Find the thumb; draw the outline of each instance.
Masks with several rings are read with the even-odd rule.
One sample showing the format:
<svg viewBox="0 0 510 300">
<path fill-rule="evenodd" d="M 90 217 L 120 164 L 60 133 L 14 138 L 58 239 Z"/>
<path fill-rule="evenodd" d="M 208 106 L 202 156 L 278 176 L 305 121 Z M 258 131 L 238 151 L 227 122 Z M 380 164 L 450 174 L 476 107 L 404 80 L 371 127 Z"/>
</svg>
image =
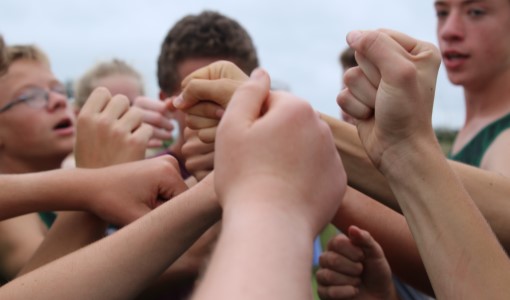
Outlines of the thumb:
<svg viewBox="0 0 510 300">
<path fill-rule="evenodd" d="M 249 80 L 239 87 L 233 95 L 230 103 L 226 110 L 221 122 L 225 127 L 230 128 L 230 126 L 237 127 L 242 124 L 249 125 L 259 118 L 263 109 L 264 104 L 268 97 L 270 89 L 270 78 L 265 70 L 258 68 L 252 72 Z"/>
<path fill-rule="evenodd" d="M 375 240 L 368 231 L 363 230 L 355 226 L 350 226 L 348 229 L 348 234 L 350 239 L 353 244 L 361 248 L 365 254 L 365 258 L 384 258 L 384 253 L 380 245 Z"/>
</svg>

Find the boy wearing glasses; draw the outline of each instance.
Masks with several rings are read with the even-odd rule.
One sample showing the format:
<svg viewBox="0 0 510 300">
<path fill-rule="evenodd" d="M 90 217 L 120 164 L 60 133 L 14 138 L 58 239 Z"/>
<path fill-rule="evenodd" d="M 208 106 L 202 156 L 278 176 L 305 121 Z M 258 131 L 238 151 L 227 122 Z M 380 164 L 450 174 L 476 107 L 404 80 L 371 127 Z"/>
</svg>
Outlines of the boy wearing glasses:
<svg viewBox="0 0 510 300">
<path fill-rule="evenodd" d="M 45 171 L 59 168 L 64 158 L 72 151 L 74 142 L 75 132 L 74 126 L 75 118 L 68 104 L 65 88 L 55 77 L 51 70 L 48 58 L 41 50 L 34 46 L 9 46 L 5 48 L 6 70 L 0 77 L 0 173 L 7 174 L 16 174 Z M 36 214 L 27 215 L 0 222 L 0 274 L 5 279 L 9 279 L 15 276 L 23 265 L 32 255 L 43 239 L 47 229 L 40 217 Z"/>
</svg>

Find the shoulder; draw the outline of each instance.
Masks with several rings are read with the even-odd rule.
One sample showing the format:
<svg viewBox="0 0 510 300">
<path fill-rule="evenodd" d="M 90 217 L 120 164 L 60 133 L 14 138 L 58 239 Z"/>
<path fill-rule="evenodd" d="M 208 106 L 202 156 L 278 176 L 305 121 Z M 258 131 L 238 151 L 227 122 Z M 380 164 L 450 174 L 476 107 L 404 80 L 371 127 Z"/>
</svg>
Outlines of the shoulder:
<svg viewBox="0 0 510 300">
<path fill-rule="evenodd" d="M 510 145 L 510 127 L 501 132 L 496 138 L 490 145 L 487 150 L 483 156 L 480 167 L 483 169 L 496 172 L 506 176 L 510 177 L 510 157 L 509 153 Z"/>
</svg>

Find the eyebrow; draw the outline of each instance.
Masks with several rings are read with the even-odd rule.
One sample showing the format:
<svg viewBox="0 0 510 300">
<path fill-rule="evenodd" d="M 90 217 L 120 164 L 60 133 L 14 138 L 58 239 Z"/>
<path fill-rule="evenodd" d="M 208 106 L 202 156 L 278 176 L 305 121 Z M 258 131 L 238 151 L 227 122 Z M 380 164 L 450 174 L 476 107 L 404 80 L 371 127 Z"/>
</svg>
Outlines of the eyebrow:
<svg viewBox="0 0 510 300">
<path fill-rule="evenodd" d="M 485 0 L 465 0 L 461 2 L 461 5 L 464 6 L 475 3 L 478 3 L 485 2 Z M 448 4 L 443 0 L 437 0 L 436 2 L 435 0 L 434 6 L 447 6 Z"/>
</svg>

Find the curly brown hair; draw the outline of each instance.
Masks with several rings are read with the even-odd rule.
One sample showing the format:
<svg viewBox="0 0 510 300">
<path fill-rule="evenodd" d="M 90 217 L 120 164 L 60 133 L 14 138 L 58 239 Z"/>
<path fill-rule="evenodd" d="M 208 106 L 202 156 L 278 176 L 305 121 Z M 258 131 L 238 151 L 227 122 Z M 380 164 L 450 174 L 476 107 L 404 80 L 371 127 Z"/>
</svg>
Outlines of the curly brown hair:
<svg viewBox="0 0 510 300">
<path fill-rule="evenodd" d="M 236 21 L 217 12 L 211 11 L 204 11 L 197 15 L 190 15 L 186 16 L 176 23 L 169 31 L 162 44 L 157 66 L 157 73 L 160 89 L 169 95 L 173 95 L 179 90 L 181 79 L 177 71 L 178 65 L 185 60 L 191 58 L 215 58 L 228 60 L 233 62 L 249 75 L 259 64 L 255 47 L 247 31 Z"/>
</svg>

